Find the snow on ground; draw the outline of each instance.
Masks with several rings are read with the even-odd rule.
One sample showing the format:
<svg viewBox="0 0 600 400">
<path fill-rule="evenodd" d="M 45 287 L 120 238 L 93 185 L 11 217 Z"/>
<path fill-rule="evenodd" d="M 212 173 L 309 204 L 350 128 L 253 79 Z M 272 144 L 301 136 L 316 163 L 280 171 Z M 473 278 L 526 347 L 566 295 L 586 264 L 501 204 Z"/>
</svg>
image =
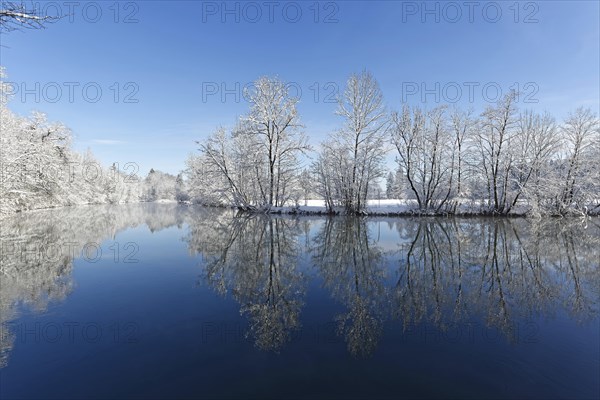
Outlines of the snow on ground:
<svg viewBox="0 0 600 400">
<path fill-rule="evenodd" d="M 410 214 L 410 210 L 417 207 L 415 201 L 414 204 L 409 200 L 385 199 L 379 200 L 369 200 L 366 209 L 366 213 L 370 215 Z M 271 213 L 289 213 L 312 214 L 323 214 L 327 212 L 324 200 L 314 199 L 310 199 L 305 201 L 300 201 L 301 206 L 297 207 L 293 205 L 282 207 L 271 207 Z M 340 213 L 344 212 L 342 207 L 336 207 L 335 211 Z"/>
<path fill-rule="evenodd" d="M 420 214 L 416 200 L 398 199 L 377 199 L 368 201 L 365 214 L 370 215 L 380 215 L 384 216 L 393 215 L 411 215 Z M 270 213 L 295 214 L 325 214 L 327 211 L 324 200 L 314 199 L 310 199 L 305 201 L 300 201 L 300 206 L 298 207 L 291 205 L 283 207 L 272 207 Z M 464 199 L 456 209 L 455 215 L 480 215 L 485 214 L 483 201 L 475 201 Z M 526 215 L 529 210 L 528 205 L 524 202 L 514 207 L 510 214 L 514 216 Z M 343 213 L 343 207 L 336 207 L 335 211 L 339 213 Z M 440 215 L 446 214 L 442 211 Z M 434 213 L 425 213 L 434 215 Z"/>
</svg>

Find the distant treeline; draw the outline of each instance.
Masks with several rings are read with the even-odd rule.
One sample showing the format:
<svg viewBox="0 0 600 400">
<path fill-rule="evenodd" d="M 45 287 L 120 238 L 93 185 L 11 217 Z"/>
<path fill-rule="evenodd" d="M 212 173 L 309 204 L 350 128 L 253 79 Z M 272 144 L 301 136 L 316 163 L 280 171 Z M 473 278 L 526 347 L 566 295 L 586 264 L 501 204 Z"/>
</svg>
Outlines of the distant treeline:
<svg viewBox="0 0 600 400">
<path fill-rule="evenodd" d="M 0 181 L 0 215 L 6 215 L 19 211 L 83 204 L 127 203 L 162 200 L 186 200 L 183 173 L 176 176 L 159 171 L 151 170 L 145 178 L 138 176 L 138 167 L 136 163 L 114 164 L 107 168 L 99 163 L 90 151 L 80 154 L 71 148 L 71 131 L 61 123 L 49 122 L 43 113 L 35 112 L 30 116 L 18 116 L 7 108 L 9 88 L 2 80 L 0 98 L 0 158 L 1 162 Z M 0 76 L 4 79 L 4 73 L 0 69 Z"/>
</svg>

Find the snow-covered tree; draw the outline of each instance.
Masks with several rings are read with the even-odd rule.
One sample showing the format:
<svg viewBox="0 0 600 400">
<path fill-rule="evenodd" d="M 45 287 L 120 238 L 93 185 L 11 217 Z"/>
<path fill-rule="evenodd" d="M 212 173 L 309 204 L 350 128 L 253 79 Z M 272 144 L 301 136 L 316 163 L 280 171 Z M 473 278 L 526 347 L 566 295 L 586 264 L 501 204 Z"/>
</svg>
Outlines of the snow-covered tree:
<svg viewBox="0 0 600 400">
<path fill-rule="evenodd" d="M 184 178 L 184 175 L 181 171 L 176 177 L 175 194 L 175 200 L 178 202 L 186 202 L 190 200 L 190 196 L 189 196 L 187 183 Z"/>
<path fill-rule="evenodd" d="M 516 161 L 515 156 L 518 134 L 518 118 L 516 104 L 516 93 L 512 91 L 506 95 L 494 106 L 489 106 L 482 114 L 482 119 L 475 135 L 475 144 L 478 150 L 480 179 L 485 182 L 485 192 L 478 194 L 487 196 L 487 210 L 493 213 L 508 214 L 518 201 L 520 190 L 512 179 Z"/>
<path fill-rule="evenodd" d="M 145 191 L 144 200 L 147 201 L 172 200 L 176 200 L 176 194 L 177 178 L 173 175 L 156 170 L 151 169 L 148 174 L 145 180 Z"/>
<path fill-rule="evenodd" d="M 476 123 L 471 110 L 463 111 L 455 107 L 451 116 L 451 128 L 453 135 L 454 145 L 453 143 L 454 151 L 453 153 L 454 161 L 453 175 L 455 173 L 456 195 L 459 200 L 470 195 L 470 191 L 468 186 L 465 181 L 471 176 L 470 172 L 467 167 L 469 160 L 471 140 Z"/>
<path fill-rule="evenodd" d="M 103 167 L 89 151 L 83 155 L 76 152 L 71 148 L 71 131 L 61 123 L 48 121 L 45 114 L 36 111 L 27 117 L 19 116 L 8 109 L 8 86 L 2 78 L 0 98 L 0 158 L 1 162 L 0 181 L 0 214 L 5 215 L 12 212 L 32 209 L 81 204 L 134 202 L 139 200 L 140 185 L 134 176 L 124 174 L 117 165 L 107 168 Z M 4 72 L 0 69 L 0 77 L 4 78 Z"/>
<path fill-rule="evenodd" d="M 321 191 L 327 193 L 330 198 L 325 200 L 330 207 L 336 202 L 342 203 L 347 213 L 357 213 L 362 212 L 366 205 L 370 186 L 384 174 L 383 163 L 387 148 L 385 133 L 388 121 L 383 101 L 383 97 L 377 82 L 369 72 L 364 72 L 350 76 L 343 95 L 339 100 L 336 114 L 344 118 L 344 125 L 340 130 L 331 135 L 330 139 L 322 145 L 321 153 L 314 168 L 319 176 Z"/>
<path fill-rule="evenodd" d="M 396 194 L 395 192 L 396 186 L 395 174 L 394 173 L 390 171 L 387 176 L 386 179 L 386 197 L 387 199 L 391 199 L 395 198 Z"/>
<path fill-rule="evenodd" d="M 250 103 L 250 113 L 242 118 L 240 126 L 236 135 L 248 135 L 255 136 L 258 151 L 262 158 L 260 168 L 266 172 L 266 176 L 260 174 L 256 175 L 257 182 L 264 191 L 263 207 L 283 206 L 290 197 L 291 189 L 300 172 L 299 156 L 310 149 L 305 134 L 301 131 L 302 127 L 297 110 L 298 99 L 293 97 L 289 94 L 288 85 L 277 78 L 260 77 L 246 93 Z"/>
<path fill-rule="evenodd" d="M 321 144 L 321 149 L 315 161 L 312 166 L 313 173 L 316 178 L 316 193 L 324 199 L 327 210 L 330 213 L 334 211 L 334 207 L 343 205 L 347 184 L 349 165 L 349 161 L 343 148 L 335 141 L 329 140 Z"/>
<path fill-rule="evenodd" d="M 307 205 L 307 201 L 311 196 L 313 192 L 313 186 L 314 188 L 313 180 L 314 178 L 311 173 L 309 169 L 304 169 L 300 174 L 298 180 L 298 189 L 297 191 L 298 195 L 298 199 L 304 199 L 304 205 Z M 297 205 L 300 201 L 296 201 Z"/>
<path fill-rule="evenodd" d="M 296 106 L 299 100 L 289 95 L 288 85 L 276 78 L 262 77 L 255 82 L 252 88 L 246 94 L 250 102 L 250 112 L 241 118 L 239 124 L 230 133 L 221 127 L 205 141 L 198 142 L 202 156 L 198 157 L 192 156 L 188 163 L 188 173 L 191 177 L 190 182 L 190 189 L 200 201 L 209 204 L 229 204 L 244 209 L 260 209 L 269 210 L 272 206 L 280 207 L 293 198 L 297 188 L 301 165 L 300 155 L 311 149 L 302 130 Z M 203 184 L 207 190 L 197 187 Z"/>
<path fill-rule="evenodd" d="M 421 210 L 425 211 L 431 210 L 440 211 L 449 199 L 455 194 L 454 181 L 454 175 L 456 160 L 456 142 L 453 138 L 446 115 L 446 107 L 440 106 L 426 113 L 418 108 L 411 109 L 405 105 L 401 113 L 393 113 L 392 120 L 391 137 L 397 151 L 397 161 Z"/>
<path fill-rule="evenodd" d="M 600 138 L 600 122 L 597 115 L 589 109 L 579 108 L 567 118 L 561 128 L 561 132 L 564 142 L 562 163 L 559 176 L 557 177 L 559 190 L 555 198 L 555 211 L 562 214 L 572 211 L 584 211 L 589 204 L 594 204 L 594 208 L 598 208 L 600 194 L 598 190 L 600 178 L 600 172 L 598 159 Z"/>
<path fill-rule="evenodd" d="M 206 140 L 198 143 L 202 154 L 198 156 L 192 156 L 188 162 L 188 174 L 190 178 L 190 192 L 195 201 L 203 204 L 214 205 L 232 205 L 242 209 L 252 209 L 263 200 L 265 191 L 257 177 L 262 175 L 262 166 L 258 161 L 260 156 L 256 150 L 257 145 L 252 137 L 248 135 L 233 135 L 220 128 Z"/>
<path fill-rule="evenodd" d="M 525 111 L 519 116 L 515 152 L 515 161 L 514 170 L 511 175 L 513 182 L 515 194 L 515 202 L 521 196 L 527 200 L 533 214 L 539 215 L 550 206 L 548 192 L 554 184 L 552 161 L 556 156 L 561 144 L 559 133 L 554 118 L 547 114 L 542 115 L 529 111 Z"/>
</svg>

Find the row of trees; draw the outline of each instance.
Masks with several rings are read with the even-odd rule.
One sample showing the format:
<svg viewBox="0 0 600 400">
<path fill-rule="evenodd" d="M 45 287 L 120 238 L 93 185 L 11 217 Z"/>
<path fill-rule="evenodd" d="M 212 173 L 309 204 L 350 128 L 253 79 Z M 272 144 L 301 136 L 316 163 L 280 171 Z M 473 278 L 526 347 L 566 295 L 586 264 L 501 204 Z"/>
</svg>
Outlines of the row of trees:
<svg viewBox="0 0 600 400">
<path fill-rule="evenodd" d="M 599 208 L 600 134 L 597 116 L 588 109 L 578 109 L 559 126 L 549 114 L 539 114 L 532 111 L 517 112 L 516 93 L 511 93 L 494 107 L 489 107 L 477 118 L 472 113 L 441 106 L 427 112 L 420 109 L 404 106 L 401 112 L 392 114 L 390 130 L 390 138 L 397 152 L 399 179 L 388 178 L 401 193 L 403 185 L 422 210 L 449 211 L 454 213 L 462 200 L 478 200 L 482 211 L 508 215 L 519 203 L 526 203 L 533 213 L 565 214 L 574 211 L 589 211 L 589 205 Z"/>
<path fill-rule="evenodd" d="M 72 204 L 171 199 L 182 201 L 192 198 L 202 204 L 229 205 L 248 210 L 268 210 L 307 198 L 314 193 L 323 198 L 329 213 L 341 206 L 347 213 L 362 213 L 380 178 L 385 175 L 385 156 L 391 150 L 396 152 L 397 170 L 388 174 L 386 196 L 416 201 L 418 212 L 455 213 L 468 203 L 472 212 L 508 214 L 523 203 L 531 214 L 600 213 L 600 124 L 597 116 L 588 109 L 578 109 L 559 125 L 550 115 L 518 110 L 516 106 L 517 93 L 511 92 L 494 106 L 489 106 L 479 115 L 443 106 L 429 110 L 403 105 L 401 112 L 387 112 L 377 81 L 369 72 L 350 76 L 343 94 L 338 100 L 337 114 L 343 118 L 342 126 L 325 141 L 310 168 L 303 168 L 301 159 L 310 149 L 297 110 L 298 100 L 290 95 L 286 84 L 275 78 L 261 77 L 244 97 L 250 99 L 250 110 L 230 132 L 220 128 L 205 141 L 199 142 L 200 154 L 187 159 L 188 190 L 181 174 L 177 177 L 152 171 L 144 181 L 124 174 L 114 164 L 110 169 L 99 168 L 91 154 L 81 155 L 70 150 L 70 132 L 63 125 L 50 123 L 39 113 L 27 118 L 16 116 L 6 108 L 7 85 L 0 81 L 1 158 L 0 215 L 19 210 Z M 0 11 L 0 29 L 7 32 L 24 28 L 39 28 L 58 19 L 40 14 L 20 3 L 3 2 Z M 90 163 L 96 166 L 90 177 Z"/>
<path fill-rule="evenodd" d="M 471 212 L 507 215 L 519 207 L 535 214 L 594 213 L 600 211 L 600 132 L 598 116 L 588 109 L 578 109 L 559 125 L 551 115 L 517 109 L 517 93 L 512 92 L 479 114 L 443 105 L 428 110 L 404 104 L 400 111 L 390 112 L 386 109 L 380 87 L 371 74 L 365 71 L 350 77 L 343 95 L 339 99 L 336 112 L 343 120 L 341 127 L 325 140 L 311 165 L 303 168 L 301 156 L 311 150 L 302 132 L 297 110 L 297 99 L 290 96 L 284 83 L 275 78 L 260 78 L 249 95 L 251 109 L 231 132 L 221 128 L 206 141 L 200 142 L 200 155 L 189 157 L 188 169 L 192 197 L 201 203 L 233 205 L 242 209 L 268 210 L 285 205 L 314 193 L 324 200 L 329 212 L 334 212 L 338 207 L 351 214 L 364 212 L 368 199 L 386 173 L 386 156 L 391 151 L 395 153 L 397 166 L 387 179 L 387 196 L 414 202 L 417 211 L 425 213 L 454 213 L 463 211 L 468 203 Z"/>
<path fill-rule="evenodd" d="M 35 112 L 29 117 L 20 116 L 10 111 L 7 106 L 8 101 L 6 84 L 2 81 L 0 101 L 0 158 L 1 162 L 0 181 L 0 216 L 23 210 L 82 204 L 118 203 L 165 200 L 187 200 L 187 191 L 182 174 L 176 176 L 158 171 L 151 170 L 146 178 L 138 177 L 135 165 L 120 165 L 114 164 L 108 168 L 101 165 L 89 151 L 83 154 L 74 151 L 71 147 L 71 131 L 62 124 L 49 121 L 43 113 Z M 0 77 L 4 78 L 3 70 L 0 70 Z"/>
<path fill-rule="evenodd" d="M 199 142 L 200 153 L 189 157 L 186 171 L 176 176 L 152 170 L 144 180 L 124 166 L 102 167 L 89 151 L 83 155 L 72 150 L 70 131 L 63 124 L 49 122 L 43 113 L 34 113 L 28 117 L 17 116 L 8 109 L 5 83 L 0 97 L 1 137 L 0 213 L 4 214 L 27 209 L 91 203 L 120 203 L 163 200 L 194 201 L 203 204 L 233 206 L 246 210 L 265 210 L 300 203 L 302 198 L 321 197 L 329 212 L 364 213 L 369 198 L 380 197 L 379 183 L 388 171 L 386 158 L 390 151 L 396 155 L 396 167 L 388 173 L 386 195 L 414 205 L 415 212 L 428 213 L 474 212 L 506 215 L 517 210 L 538 214 L 600 213 L 600 133 L 598 116 L 587 109 L 578 109 L 560 125 L 548 114 L 517 110 L 515 93 L 511 93 L 479 115 L 444 105 L 428 110 L 404 105 L 398 113 L 387 111 L 377 81 L 367 71 L 350 77 L 336 112 L 343 120 L 342 126 L 325 140 L 309 166 L 303 163 L 312 152 L 297 111 L 298 99 L 291 97 L 285 83 L 273 78 L 260 78 L 248 94 L 250 109 L 230 132 L 221 127 L 205 141 Z"/>
</svg>

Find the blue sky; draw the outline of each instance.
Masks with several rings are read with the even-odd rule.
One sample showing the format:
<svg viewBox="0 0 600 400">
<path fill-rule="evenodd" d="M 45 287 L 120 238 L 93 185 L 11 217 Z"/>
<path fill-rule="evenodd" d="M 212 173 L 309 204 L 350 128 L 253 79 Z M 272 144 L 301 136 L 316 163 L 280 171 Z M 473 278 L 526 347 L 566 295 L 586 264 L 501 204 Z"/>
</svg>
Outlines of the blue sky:
<svg viewBox="0 0 600 400">
<path fill-rule="evenodd" d="M 230 2 L 170 1 L 104 2 L 78 2 L 69 16 L 43 30 L 3 33 L 0 62 L 17 89 L 10 108 L 24 114 L 36 109 L 47 113 L 50 119 L 61 121 L 73 130 L 75 149 L 90 149 L 104 164 L 136 162 L 143 176 L 152 167 L 176 174 L 181 169 L 188 154 L 197 150 L 194 141 L 202 139 L 219 126 L 232 126 L 247 107 L 240 89 L 262 75 L 275 75 L 291 83 L 291 89 L 302 95 L 299 110 L 311 141 L 316 145 L 341 124 L 331 100 L 350 74 L 368 68 L 378 80 L 390 109 L 398 109 L 403 100 L 429 108 L 447 100 L 479 112 L 497 97 L 497 89 L 504 91 L 519 87 L 521 107 L 548 111 L 560 119 L 580 105 L 599 110 L 600 9 L 598 1 L 480 2 L 341 1 L 335 2 Z M 68 2 L 33 2 L 50 14 L 70 12 Z"/>
</svg>

